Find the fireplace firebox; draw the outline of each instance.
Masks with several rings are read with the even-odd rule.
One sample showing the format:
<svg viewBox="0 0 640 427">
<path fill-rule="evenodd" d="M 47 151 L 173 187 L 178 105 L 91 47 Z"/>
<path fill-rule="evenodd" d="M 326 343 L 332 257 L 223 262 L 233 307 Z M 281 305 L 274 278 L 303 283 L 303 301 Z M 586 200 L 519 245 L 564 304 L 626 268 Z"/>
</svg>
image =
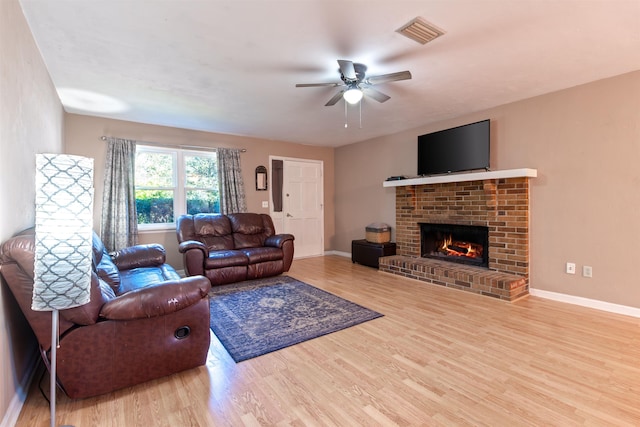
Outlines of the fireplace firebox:
<svg viewBox="0 0 640 427">
<path fill-rule="evenodd" d="M 420 223 L 421 239 L 421 256 L 427 258 L 432 258 L 488 268 L 488 252 L 489 248 L 488 241 L 488 227 L 450 224 Z"/>
</svg>

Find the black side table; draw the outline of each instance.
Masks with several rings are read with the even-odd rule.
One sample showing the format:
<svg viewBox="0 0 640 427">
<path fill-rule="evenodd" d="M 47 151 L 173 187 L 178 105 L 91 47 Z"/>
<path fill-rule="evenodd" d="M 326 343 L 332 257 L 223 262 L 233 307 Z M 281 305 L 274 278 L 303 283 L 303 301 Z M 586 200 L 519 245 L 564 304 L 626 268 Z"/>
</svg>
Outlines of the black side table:
<svg viewBox="0 0 640 427">
<path fill-rule="evenodd" d="M 379 257 L 396 255 L 396 244 L 392 242 L 386 243 L 372 243 L 364 240 L 352 240 L 352 262 L 376 268 L 379 268 Z"/>
</svg>

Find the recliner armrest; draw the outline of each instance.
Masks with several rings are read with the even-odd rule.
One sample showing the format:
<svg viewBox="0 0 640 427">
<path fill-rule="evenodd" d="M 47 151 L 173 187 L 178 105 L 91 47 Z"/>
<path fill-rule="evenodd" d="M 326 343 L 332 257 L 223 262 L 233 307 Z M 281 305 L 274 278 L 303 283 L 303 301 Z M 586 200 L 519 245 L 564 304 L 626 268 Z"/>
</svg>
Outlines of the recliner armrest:
<svg viewBox="0 0 640 427">
<path fill-rule="evenodd" d="M 135 268 L 143 267 L 158 266 L 164 264 L 166 259 L 166 253 L 164 247 L 159 244 L 147 244 L 128 247 L 114 252 L 110 254 L 113 261 L 119 270 L 127 270 Z"/>
<path fill-rule="evenodd" d="M 160 316 L 179 311 L 196 303 L 207 296 L 211 286 L 209 280 L 202 276 L 194 276 L 186 278 L 162 282 L 143 288 L 134 290 L 113 299 L 104 304 L 100 312 L 100 317 L 110 320 L 129 320 L 154 317 Z"/>
<path fill-rule="evenodd" d="M 276 235 L 273 235 L 266 238 L 265 241 L 264 245 L 266 246 L 282 248 L 285 243 L 285 242 L 290 240 L 292 241 L 294 240 L 294 236 L 290 234 L 280 234 Z"/>
<path fill-rule="evenodd" d="M 193 240 L 189 240 L 180 243 L 178 248 L 179 252 L 184 254 L 186 252 L 191 249 L 198 249 L 202 251 L 205 258 L 206 258 L 208 254 L 208 250 L 205 244 L 199 241 Z"/>
<path fill-rule="evenodd" d="M 209 253 L 207 246 L 202 242 L 194 240 L 188 240 L 180 243 L 178 249 L 180 253 L 184 254 L 184 265 L 185 271 L 188 276 L 201 275 L 205 275 L 204 262 L 208 257 Z"/>
</svg>

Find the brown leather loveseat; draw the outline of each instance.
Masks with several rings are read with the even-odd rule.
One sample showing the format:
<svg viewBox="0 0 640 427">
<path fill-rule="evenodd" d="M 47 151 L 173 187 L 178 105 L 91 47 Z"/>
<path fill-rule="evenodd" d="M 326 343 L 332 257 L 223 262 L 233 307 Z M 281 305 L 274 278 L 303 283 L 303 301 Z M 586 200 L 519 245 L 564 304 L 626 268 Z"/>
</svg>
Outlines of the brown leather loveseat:
<svg viewBox="0 0 640 427">
<path fill-rule="evenodd" d="M 140 383 L 204 364 L 210 343 L 208 292 L 210 288 L 209 281 L 201 276 L 181 279 L 174 269 L 165 262 L 165 250 L 160 244 L 142 245 L 126 248 L 110 256 L 95 233 L 93 243 L 93 268 L 91 288 L 91 301 L 83 306 L 59 311 L 60 347 L 57 352 L 57 379 L 59 385 L 70 398 L 83 398 L 101 394 Z M 44 362 L 49 367 L 51 343 L 51 312 L 31 310 L 34 269 L 34 229 L 29 229 L 11 238 L 0 247 L 0 271 L 36 336 Z"/>
<path fill-rule="evenodd" d="M 278 275 L 289 270 L 294 255 L 294 236 L 290 234 L 276 234 L 272 219 L 268 214 L 248 213 L 235 213 L 226 215 L 214 214 L 181 215 L 177 222 L 177 237 L 179 244 L 179 250 L 183 255 L 185 271 L 187 275 L 204 275 L 209 279 L 212 286 Z"/>
</svg>

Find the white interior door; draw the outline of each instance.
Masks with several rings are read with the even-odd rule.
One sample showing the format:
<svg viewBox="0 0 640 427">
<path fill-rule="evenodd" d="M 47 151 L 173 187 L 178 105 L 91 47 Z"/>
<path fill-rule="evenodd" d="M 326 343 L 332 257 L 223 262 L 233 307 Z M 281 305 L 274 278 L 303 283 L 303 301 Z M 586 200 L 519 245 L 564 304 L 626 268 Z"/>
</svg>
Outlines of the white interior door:
<svg viewBox="0 0 640 427">
<path fill-rule="evenodd" d="M 324 253 L 323 178 L 323 165 L 321 161 L 290 159 L 283 159 L 283 179 L 282 228 L 282 232 L 293 234 L 295 238 L 294 246 L 295 250 L 294 254 L 295 258 L 318 256 Z"/>
</svg>

